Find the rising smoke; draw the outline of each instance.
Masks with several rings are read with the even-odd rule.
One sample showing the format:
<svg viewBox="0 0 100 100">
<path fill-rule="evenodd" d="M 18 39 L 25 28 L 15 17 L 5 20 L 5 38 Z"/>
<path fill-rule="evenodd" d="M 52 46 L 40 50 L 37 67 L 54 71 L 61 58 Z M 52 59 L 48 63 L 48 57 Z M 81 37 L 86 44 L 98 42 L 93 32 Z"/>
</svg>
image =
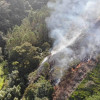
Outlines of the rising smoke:
<svg viewBox="0 0 100 100">
<path fill-rule="evenodd" d="M 51 10 L 51 14 L 50 17 L 46 18 L 46 20 L 47 26 L 50 31 L 50 37 L 54 39 L 54 42 L 53 47 L 51 52 L 51 56 L 50 61 L 54 60 L 56 62 L 53 68 L 55 67 L 60 69 L 59 76 L 58 74 L 59 80 L 63 75 L 63 71 L 68 68 L 73 61 L 78 60 L 80 61 L 84 59 L 88 56 L 88 58 L 95 58 L 100 52 L 100 20 L 99 22 L 100 14 L 100 0 L 55 0 L 54 2 L 50 2 L 49 1 L 48 6 Z"/>
</svg>

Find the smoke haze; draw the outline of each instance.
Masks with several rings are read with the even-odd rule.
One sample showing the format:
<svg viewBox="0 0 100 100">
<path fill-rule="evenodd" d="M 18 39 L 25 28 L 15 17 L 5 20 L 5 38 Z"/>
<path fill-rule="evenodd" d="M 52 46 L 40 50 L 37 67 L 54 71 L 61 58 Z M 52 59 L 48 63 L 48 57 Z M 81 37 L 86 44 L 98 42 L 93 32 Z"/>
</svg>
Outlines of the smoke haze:
<svg viewBox="0 0 100 100">
<path fill-rule="evenodd" d="M 50 17 L 47 18 L 46 21 L 48 28 L 50 31 L 49 36 L 54 39 L 54 42 L 53 47 L 51 52 L 52 56 L 50 59 L 51 61 L 54 60 L 55 60 L 55 68 L 60 68 L 59 76 L 58 74 L 59 80 L 63 75 L 63 71 L 69 67 L 71 62 L 75 61 L 76 60 L 80 60 L 78 61 L 85 59 L 85 57 L 92 58 L 90 57 L 94 58 L 99 54 L 100 50 L 100 31 L 99 27 L 100 21 L 99 22 L 100 14 L 100 0 L 57 0 L 54 2 L 50 2 L 49 1 L 48 6 L 51 10 L 51 14 Z"/>
</svg>

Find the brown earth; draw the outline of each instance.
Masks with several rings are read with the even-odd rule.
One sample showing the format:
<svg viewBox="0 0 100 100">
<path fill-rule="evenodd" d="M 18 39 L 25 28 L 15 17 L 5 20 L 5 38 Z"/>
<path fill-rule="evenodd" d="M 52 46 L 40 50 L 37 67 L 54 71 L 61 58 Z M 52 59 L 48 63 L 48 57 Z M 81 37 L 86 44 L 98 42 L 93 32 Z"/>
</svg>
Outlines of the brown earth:
<svg viewBox="0 0 100 100">
<path fill-rule="evenodd" d="M 71 68 L 73 69 L 69 69 L 69 70 L 64 76 L 60 83 L 58 84 L 59 85 L 54 87 L 55 91 L 53 95 L 53 100 L 67 100 L 70 96 L 75 90 L 82 81 L 86 76 L 88 72 L 89 72 L 96 66 L 97 62 L 98 61 L 92 60 L 89 61 L 84 63 L 79 64 L 75 69 Z"/>
</svg>

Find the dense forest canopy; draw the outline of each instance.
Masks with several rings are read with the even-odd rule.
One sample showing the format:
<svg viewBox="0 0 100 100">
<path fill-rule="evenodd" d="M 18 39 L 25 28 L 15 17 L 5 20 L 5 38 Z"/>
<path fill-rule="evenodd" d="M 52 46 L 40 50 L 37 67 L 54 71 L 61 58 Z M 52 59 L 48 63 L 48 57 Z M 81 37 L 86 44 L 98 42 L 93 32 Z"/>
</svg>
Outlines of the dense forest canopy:
<svg viewBox="0 0 100 100">
<path fill-rule="evenodd" d="M 53 88 L 51 84 L 45 75 L 43 75 L 34 83 L 30 83 L 28 86 L 28 75 L 32 72 L 36 71 L 40 63 L 45 56 L 48 55 L 48 51 L 51 46 L 52 42 L 50 38 L 48 36 L 48 30 L 46 26 L 45 19 L 49 15 L 49 11 L 46 6 L 45 6 L 48 1 L 49 0 L 37 0 L 39 1 L 33 0 L 4 0 L 0 1 L 0 49 L 0 96 L 0 100 L 18 100 L 22 98 L 23 96 L 23 100 L 27 100 L 38 99 L 46 100 L 47 99 L 52 99 Z M 36 77 L 33 74 L 29 77 Z M 32 90 L 29 89 L 31 88 Z"/>
</svg>

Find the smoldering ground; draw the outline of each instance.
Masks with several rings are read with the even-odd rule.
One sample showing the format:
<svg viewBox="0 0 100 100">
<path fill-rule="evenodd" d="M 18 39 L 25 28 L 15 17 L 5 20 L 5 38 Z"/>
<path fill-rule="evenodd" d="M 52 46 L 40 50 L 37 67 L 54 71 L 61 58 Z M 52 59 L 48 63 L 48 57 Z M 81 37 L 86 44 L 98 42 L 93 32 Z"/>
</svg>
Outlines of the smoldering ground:
<svg viewBox="0 0 100 100">
<path fill-rule="evenodd" d="M 88 56 L 88 59 L 93 58 L 95 58 L 100 52 L 100 24 L 99 26 L 100 20 L 100 5 L 100 0 L 56 0 L 53 2 L 48 2 L 48 8 L 51 8 L 50 17 L 46 18 L 46 22 L 47 26 L 50 31 L 49 36 L 54 39 L 54 42 L 51 53 L 51 56 L 49 60 L 54 60 L 55 62 L 53 69 L 54 69 L 54 67 L 60 68 L 59 75 L 56 77 L 59 77 L 59 80 L 63 75 L 63 71 L 68 68 L 73 61 L 77 60 L 81 61 L 82 60 L 87 56 Z"/>
</svg>

